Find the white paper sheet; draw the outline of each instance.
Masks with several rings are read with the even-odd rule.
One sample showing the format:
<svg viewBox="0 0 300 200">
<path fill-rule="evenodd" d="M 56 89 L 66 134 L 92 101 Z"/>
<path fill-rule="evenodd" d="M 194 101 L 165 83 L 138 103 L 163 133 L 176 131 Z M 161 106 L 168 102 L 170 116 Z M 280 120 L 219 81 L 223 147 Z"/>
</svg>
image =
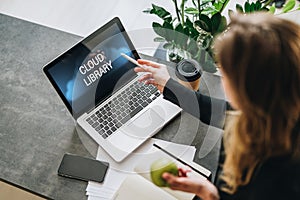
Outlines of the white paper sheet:
<svg viewBox="0 0 300 200">
<path fill-rule="evenodd" d="M 87 200 L 111 200 L 111 198 L 108 198 L 95 196 L 89 195 L 91 196 L 88 196 Z"/>
<path fill-rule="evenodd" d="M 86 193 L 89 197 L 88 200 L 105 199 L 113 199 L 116 192 L 122 183 L 128 175 L 136 173 L 134 170 L 139 160 L 140 160 L 147 155 L 160 150 L 153 148 L 153 144 L 155 143 L 166 149 L 171 152 L 175 155 L 187 161 L 192 161 L 196 152 L 196 148 L 192 146 L 179 144 L 157 139 L 151 138 L 142 145 L 123 161 L 118 163 L 113 160 L 101 147 L 98 148 L 97 159 L 103 161 L 109 162 L 110 166 L 106 175 L 105 179 L 103 183 L 98 183 L 90 181 L 86 189 Z"/>
</svg>

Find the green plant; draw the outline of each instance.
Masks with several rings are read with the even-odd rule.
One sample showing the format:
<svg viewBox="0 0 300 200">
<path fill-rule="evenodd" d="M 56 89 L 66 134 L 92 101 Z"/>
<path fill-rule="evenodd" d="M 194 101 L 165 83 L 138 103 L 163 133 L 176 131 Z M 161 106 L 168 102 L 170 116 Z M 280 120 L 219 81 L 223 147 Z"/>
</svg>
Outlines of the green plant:
<svg viewBox="0 0 300 200">
<path fill-rule="evenodd" d="M 171 61 L 178 62 L 184 58 L 190 58 L 194 59 L 200 63 L 205 71 L 211 72 L 215 72 L 216 70 L 213 58 L 213 52 L 212 45 L 214 37 L 226 30 L 227 24 L 227 18 L 222 14 L 229 0 L 172 0 L 175 8 L 175 14 L 172 14 L 163 7 L 152 4 L 152 8 L 145 10 L 144 12 L 158 16 L 162 21 L 162 23 L 154 22 L 152 24 L 153 29 L 158 36 L 153 41 L 164 43 L 163 48 L 170 51 L 169 57 Z M 247 0 L 243 6 L 239 4 L 236 4 L 236 11 L 229 10 L 229 15 L 233 12 L 238 12 L 247 13 L 261 11 L 266 11 L 274 13 L 276 8 L 272 2 L 275 0 L 258 0 L 251 3 Z M 295 7 L 295 0 L 288 0 L 283 8 L 283 12 L 287 12 Z"/>
<path fill-rule="evenodd" d="M 171 50 L 177 50 L 177 52 L 169 54 L 171 61 L 178 62 L 184 57 L 193 58 L 203 65 L 205 71 L 216 72 L 212 59 L 209 59 L 212 53 L 211 44 L 214 36 L 224 31 L 227 25 L 226 18 L 220 14 L 230 0 L 221 0 L 217 1 L 211 0 L 192 0 L 193 7 L 186 7 L 187 0 L 181 0 L 180 4 L 178 4 L 177 0 L 172 0 L 174 3 L 176 13 L 176 17 L 162 7 L 152 4 L 152 8 L 145 11 L 144 12 L 156 15 L 163 20 L 162 24 L 155 22 L 153 22 L 152 26 L 155 32 L 159 37 L 155 37 L 154 41 L 161 42 L 165 42 L 163 48 Z"/>
<path fill-rule="evenodd" d="M 244 6 L 243 8 L 242 5 L 238 4 L 236 4 L 236 11 L 240 12 L 241 13 L 250 13 L 260 11 L 267 11 L 274 14 L 276 10 L 275 4 L 275 0 L 258 0 L 254 2 L 245 1 Z M 296 0 L 288 0 L 283 6 L 283 7 L 280 12 L 283 13 L 289 12 L 290 11 L 294 8 L 296 4 Z M 231 12 L 231 11 L 232 10 L 228 11 Z"/>
</svg>

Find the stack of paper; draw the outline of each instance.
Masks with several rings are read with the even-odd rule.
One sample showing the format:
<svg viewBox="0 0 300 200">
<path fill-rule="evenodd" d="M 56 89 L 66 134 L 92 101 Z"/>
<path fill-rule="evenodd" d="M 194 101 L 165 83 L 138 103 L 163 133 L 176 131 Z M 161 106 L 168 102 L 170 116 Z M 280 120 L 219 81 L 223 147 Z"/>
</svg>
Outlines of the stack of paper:
<svg viewBox="0 0 300 200">
<path fill-rule="evenodd" d="M 161 153 L 159 149 L 152 148 L 154 143 L 159 145 L 165 149 L 171 152 L 175 155 L 186 161 L 192 162 L 196 151 L 195 147 L 187 145 L 178 144 L 161 140 L 151 138 L 141 146 L 123 161 L 118 163 L 113 160 L 101 147 L 98 148 L 97 159 L 103 161 L 109 162 L 110 166 L 103 183 L 98 183 L 90 181 L 86 189 L 86 193 L 88 196 L 88 200 L 99 200 L 114 199 L 117 191 L 120 187 L 124 180 L 129 176 L 133 176 L 136 174 L 135 170 L 136 166 L 140 164 L 140 160 L 143 164 L 146 157 L 155 157 L 157 153 Z M 150 164 L 146 164 L 150 166 Z"/>
</svg>

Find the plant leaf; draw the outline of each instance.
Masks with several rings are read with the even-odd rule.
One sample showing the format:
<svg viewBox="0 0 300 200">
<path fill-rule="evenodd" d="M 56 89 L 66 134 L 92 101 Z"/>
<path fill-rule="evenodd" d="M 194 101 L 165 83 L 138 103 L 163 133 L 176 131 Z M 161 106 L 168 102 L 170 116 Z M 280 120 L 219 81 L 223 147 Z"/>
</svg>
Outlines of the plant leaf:
<svg viewBox="0 0 300 200">
<path fill-rule="evenodd" d="M 210 47 L 212 40 L 213 39 L 211 35 L 207 35 L 203 41 L 202 45 L 203 49 L 208 49 Z"/>
<path fill-rule="evenodd" d="M 163 46 L 164 49 L 173 49 L 175 47 L 170 43 L 165 43 Z"/>
<path fill-rule="evenodd" d="M 273 14 L 274 14 L 276 9 L 275 4 L 274 4 L 269 8 L 269 12 Z"/>
<path fill-rule="evenodd" d="M 219 33 L 223 32 L 226 28 L 227 26 L 227 20 L 225 16 L 222 16 L 221 19 L 221 21 L 218 28 L 216 32 L 216 34 Z"/>
<path fill-rule="evenodd" d="M 163 24 L 163 27 L 167 29 L 174 30 L 172 24 L 168 22 L 165 21 Z"/>
<path fill-rule="evenodd" d="M 191 8 L 186 8 L 185 11 L 185 13 L 190 14 L 199 14 L 199 13 L 198 9 L 190 7 Z"/>
<path fill-rule="evenodd" d="M 224 8 L 227 4 L 229 1 L 230 0 L 217 0 L 219 1 L 214 1 L 213 5 L 214 7 L 217 11 L 218 12 L 222 12 Z"/>
<path fill-rule="evenodd" d="M 191 42 L 190 40 L 187 47 L 187 51 L 191 53 L 191 55 L 196 55 L 198 50 L 199 50 L 199 46 L 198 46 L 196 41 L 195 40 L 191 40 Z"/>
<path fill-rule="evenodd" d="M 245 13 L 250 13 L 251 10 L 251 6 L 249 2 L 247 0 L 244 5 L 245 11 Z"/>
<path fill-rule="evenodd" d="M 186 34 L 185 33 L 183 26 L 179 23 L 175 28 L 175 35 L 174 40 L 176 44 L 180 44 L 178 45 L 184 49 L 187 45 L 188 36 L 190 35 Z"/>
<path fill-rule="evenodd" d="M 191 35 L 189 29 L 188 27 L 185 27 L 184 30 L 183 30 L 185 35 L 190 35 L 192 37 L 193 37 L 191 32 Z"/>
<path fill-rule="evenodd" d="M 186 18 L 186 20 L 185 24 L 188 28 L 189 27 L 193 26 L 193 24 L 189 18 Z"/>
<path fill-rule="evenodd" d="M 221 15 L 218 11 L 218 13 L 214 14 L 211 19 L 212 29 L 212 34 L 214 35 L 218 29 L 221 22 Z"/>
<path fill-rule="evenodd" d="M 150 14 L 151 8 L 148 8 L 148 9 L 141 11 L 144 13 Z"/>
<path fill-rule="evenodd" d="M 175 36 L 174 38 L 175 32 L 171 23 L 169 23 L 166 21 L 165 21 L 162 26 L 164 28 L 165 36 L 165 37 L 167 41 L 171 41 L 174 40 Z"/>
<path fill-rule="evenodd" d="M 165 42 L 166 41 L 165 38 L 159 37 L 155 37 L 154 40 L 154 42 Z"/>
<path fill-rule="evenodd" d="M 154 14 L 161 18 L 161 19 L 165 20 L 167 18 L 171 17 L 171 14 L 166 10 L 162 7 L 158 6 L 154 4 L 152 4 L 153 9 L 150 10 L 150 14 Z"/>
<path fill-rule="evenodd" d="M 197 20 L 194 22 L 196 26 L 198 26 L 202 29 L 208 32 L 211 32 L 212 28 L 210 27 L 212 27 L 210 18 L 207 16 L 202 14 L 199 16 L 199 20 Z"/>
<path fill-rule="evenodd" d="M 153 22 L 152 25 L 154 32 L 158 35 L 164 38 L 166 38 L 166 36 L 163 26 L 156 22 Z"/>
<path fill-rule="evenodd" d="M 296 3 L 295 0 L 290 0 L 288 1 L 284 4 L 284 5 L 282 9 L 283 9 L 283 13 L 285 13 L 291 10 L 295 7 Z"/>
<path fill-rule="evenodd" d="M 195 27 L 194 28 L 194 24 L 191 22 L 189 18 L 186 18 L 186 22 L 185 25 L 184 30 L 186 34 L 186 35 L 190 35 L 191 38 L 195 39 L 197 38 L 199 34 Z"/>
<path fill-rule="evenodd" d="M 268 12 L 270 10 L 268 8 L 264 7 L 263 7 L 259 10 L 262 11 Z"/>
<path fill-rule="evenodd" d="M 201 14 L 203 14 L 207 16 L 211 16 L 218 12 L 217 8 L 216 10 L 212 5 L 212 7 L 208 7 L 203 10 L 202 10 Z"/>
<path fill-rule="evenodd" d="M 239 13 L 244 13 L 243 8 L 240 4 L 236 4 L 236 11 L 241 12 Z"/>
<path fill-rule="evenodd" d="M 262 5 L 260 1 L 257 1 L 255 5 L 255 11 L 257 11 L 261 10 Z"/>
<path fill-rule="evenodd" d="M 175 27 L 175 31 L 179 32 L 184 34 L 184 30 L 182 24 L 181 23 L 177 23 L 179 24 Z"/>
<path fill-rule="evenodd" d="M 250 12 L 254 12 L 256 7 L 256 4 L 254 2 L 250 4 Z"/>
</svg>

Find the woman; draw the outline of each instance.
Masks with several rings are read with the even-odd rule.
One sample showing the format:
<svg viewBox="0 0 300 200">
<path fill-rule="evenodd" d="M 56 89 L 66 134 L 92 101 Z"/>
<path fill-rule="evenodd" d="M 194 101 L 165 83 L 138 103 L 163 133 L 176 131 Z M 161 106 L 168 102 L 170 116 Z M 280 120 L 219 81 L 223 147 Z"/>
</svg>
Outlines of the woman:
<svg viewBox="0 0 300 200">
<path fill-rule="evenodd" d="M 219 167 L 215 185 L 203 178 L 194 179 L 184 176 L 177 177 L 164 172 L 163 177 L 170 185 L 172 189 L 194 193 L 202 199 L 251 199 L 255 200 L 266 199 L 300 199 L 300 82 L 300 29 L 298 25 L 286 20 L 277 18 L 270 14 L 257 14 L 238 16 L 233 18 L 226 32 L 217 39 L 214 45 L 216 57 L 222 76 L 222 80 L 225 92 L 230 102 L 231 107 L 235 110 L 235 117 L 226 123 L 223 144 L 224 148 L 220 154 Z M 171 78 L 167 71 L 166 66 L 141 59 L 139 63 L 145 65 L 145 68 L 135 68 L 135 72 L 150 72 L 139 79 L 147 84 L 155 84 L 163 94 L 164 98 L 178 104 L 177 97 L 184 95 L 187 101 L 179 104 L 184 108 L 189 108 L 188 95 L 197 95 L 199 105 L 201 120 L 210 124 L 211 114 L 210 105 L 212 101 L 220 101 L 186 89 Z M 193 114 L 191 109 L 186 110 Z"/>
</svg>

